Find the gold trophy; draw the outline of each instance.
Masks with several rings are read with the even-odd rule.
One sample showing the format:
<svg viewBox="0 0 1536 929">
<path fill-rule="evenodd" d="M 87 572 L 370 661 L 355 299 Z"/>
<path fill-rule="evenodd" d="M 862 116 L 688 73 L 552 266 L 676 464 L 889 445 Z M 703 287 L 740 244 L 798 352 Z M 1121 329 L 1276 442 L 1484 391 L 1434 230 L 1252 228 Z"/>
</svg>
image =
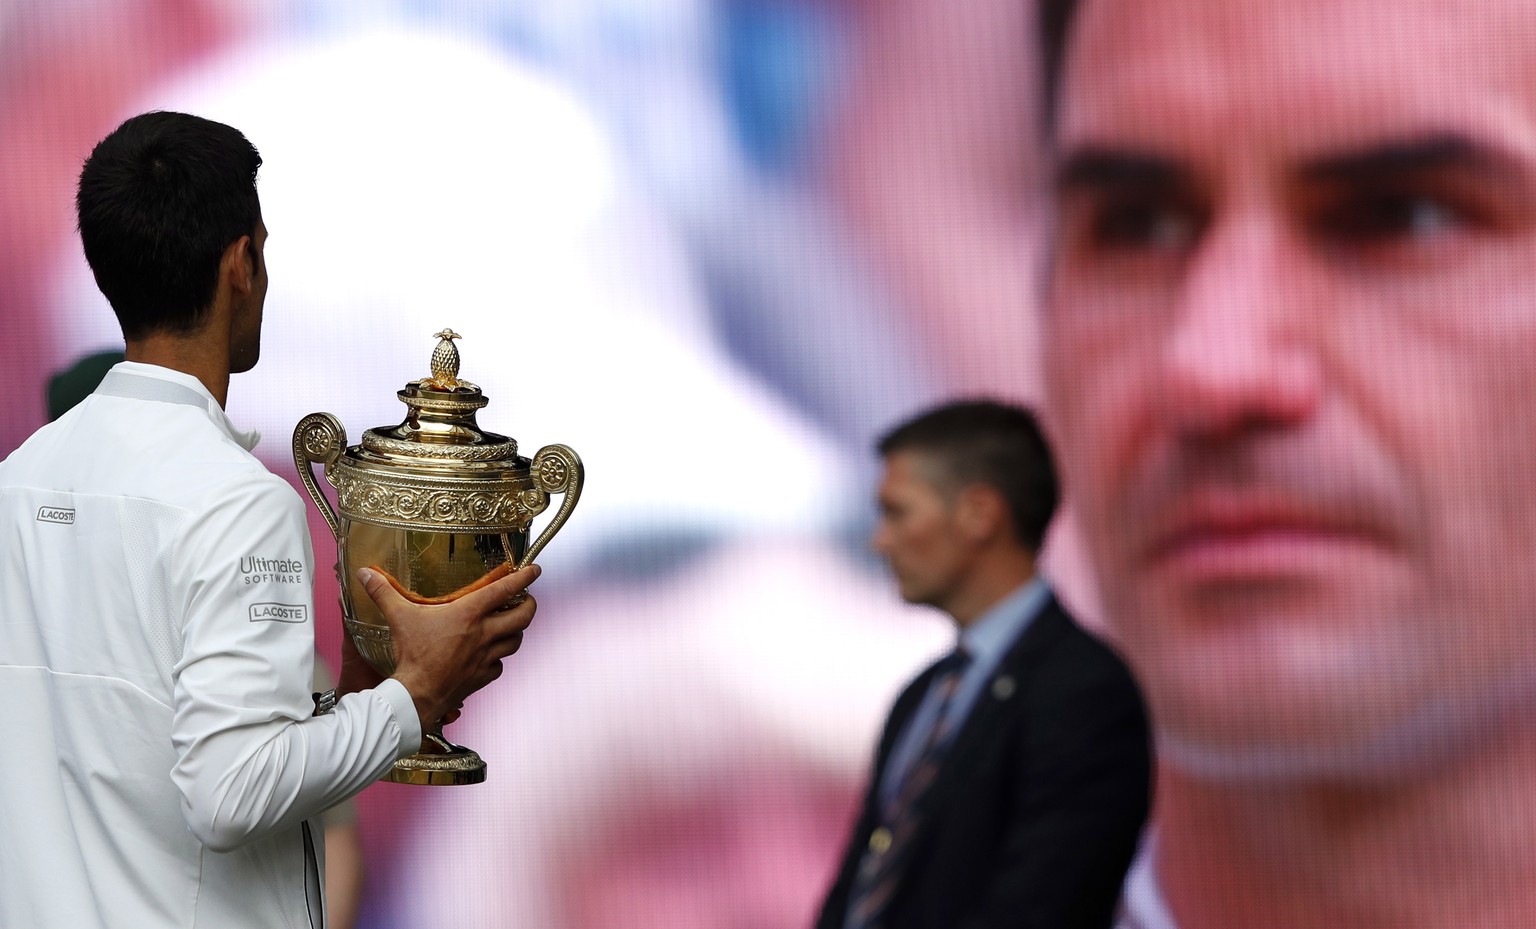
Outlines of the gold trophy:
<svg viewBox="0 0 1536 929">
<path fill-rule="evenodd" d="M 445 602 L 531 562 L 565 523 L 579 498 L 583 482 L 583 465 L 572 448 L 556 444 L 543 447 L 530 459 L 518 455 L 515 439 L 480 430 L 474 415 L 489 402 L 476 385 L 459 379 L 458 334 L 445 328 L 431 357 L 432 377 L 409 383 L 396 394 L 409 409 L 401 425 L 366 430 L 360 445 L 348 447 L 344 425 L 330 412 L 305 416 L 294 429 L 293 450 L 300 476 L 336 539 L 344 625 L 361 655 L 384 676 L 395 671 L 389 624 L 354 576 L 361 566 L 381 571 L 406 598 L 423 603 Z M 424 732 L 421 752 L 397 762 L 383 780 L 413 784 L 452 785 L 484 782 L 486 765 L 475 751 L 446 740 L 440 720 Z M 530 547 L 530 524 L 555 494 L 564 495 L 554 516 Z M 316 484 L 312 463 L 320 463 L 338 498 L 334 510 Z"/>
</svg>

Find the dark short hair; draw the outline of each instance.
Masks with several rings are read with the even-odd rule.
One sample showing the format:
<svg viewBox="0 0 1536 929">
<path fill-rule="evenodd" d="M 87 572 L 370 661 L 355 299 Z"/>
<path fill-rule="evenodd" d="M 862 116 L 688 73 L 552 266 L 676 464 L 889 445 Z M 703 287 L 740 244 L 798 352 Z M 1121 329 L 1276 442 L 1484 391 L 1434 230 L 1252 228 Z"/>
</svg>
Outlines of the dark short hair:
<svg viewBox="0 0 1536 929">
<path fill-rule="evenodd" d="M 1053 131 L 1058 110 L 1061 79 L 1065 64 L 1065 50 L 1073 18 L 1080 5 L 1079 0 L 1038 0 L 1036 27 L 1038 35 L 1038 48 L 1041 65 L 1041 112 L 1045 129 L 1048 135 Z"/>
<path fill-rule="evenodd" d="M 76 202 L 78 227 L 85 254 L 99 288 L 111 305 L 128 340 L 160 331 L 183 333 L 197 329 L 214 299 L 222 254 L 239 237 L 255 234 L 261 215 L 255 184 L 261 156 L 240 132 L 224 124 L 182 113 L 155 111 L 130 118 L 94 147 L 81 171 Z"/>
<path fill-rule="evenodd" d="M 1038 551 L 1058 503 L 1059 487 L 1051 450 L 1033 413 L 1021 407 L 985 399 L 955 402 L 934 408 L 900 425 L 880 439 L 876 449 L 886 458 L 901 451 L 922 455 L 936 466 L 943 489 L 956 491 L 971 484 L 984 484 L 997 490 L 1007 502 L 1016 538 L 1027 548 Z"/>
</svg>

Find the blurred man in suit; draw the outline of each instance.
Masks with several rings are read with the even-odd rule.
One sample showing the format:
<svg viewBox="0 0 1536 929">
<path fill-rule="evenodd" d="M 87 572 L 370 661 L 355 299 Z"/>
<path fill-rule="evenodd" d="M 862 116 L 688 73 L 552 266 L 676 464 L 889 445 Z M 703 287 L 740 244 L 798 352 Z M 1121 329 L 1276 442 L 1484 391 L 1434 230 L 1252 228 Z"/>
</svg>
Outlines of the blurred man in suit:
<svg viewBox="0 0 1536 929">
<path fill-rule="evenodd" d="M 1107 926 L 1148 809 L 1150 767 L 1147 723 L 1136 687 L 1117 655 L 1073 623 L 1036 570 L 1037 556 L 1059 496 L 1050 451 L 1030 413 L 993 402 L 967 402 L 937 408 L 895 429 L 878 444 L 886 466 L 879 494 L 881 518 L 872 543 L 892 568 L 903 599 L 946 612 L 959 633 L 955 649 L 917 677 L 898 698 L 881 737 L 871 783 L 838 876 L 823 906 L 818 929 L 1034 927 L 1065 928 Z"/>
</svg>

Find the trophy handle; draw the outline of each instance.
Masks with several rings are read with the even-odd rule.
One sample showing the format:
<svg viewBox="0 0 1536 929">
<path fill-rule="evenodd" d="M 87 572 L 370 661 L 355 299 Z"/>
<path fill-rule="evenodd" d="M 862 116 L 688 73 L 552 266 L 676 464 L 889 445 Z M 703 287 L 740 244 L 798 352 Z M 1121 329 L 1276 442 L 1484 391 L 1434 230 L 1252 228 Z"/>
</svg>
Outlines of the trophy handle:
<svg viewBox="0 0 1536 929">
<path fill-rule="evenodd" d="M 580 458 L 572 448 L 559 444 L 551 444 L 540 449 L 532 459 L 530 470 L 535 486 L 547 494 L 563 494 L 561 505 L 549 523 L 517 564 L 518 569 L 524 567 L 532 562 L 565 523 L 578 502 L 584 480 L 584 469 Z"/>
<path fill-rule="evenodd" d="M 323 464 L 327 473 L 344 452 L 347 441 L 344 425 L 333 414 L 320 412 L 307 415 L 296 425 L 293 437 L 293 456 L 301 479 L 310 497 L 324 517 L 335 538 L 340 541 L 339 525 L 334 509 L 318 487 L 311 466 L 317 462 Z"/>
</svg>

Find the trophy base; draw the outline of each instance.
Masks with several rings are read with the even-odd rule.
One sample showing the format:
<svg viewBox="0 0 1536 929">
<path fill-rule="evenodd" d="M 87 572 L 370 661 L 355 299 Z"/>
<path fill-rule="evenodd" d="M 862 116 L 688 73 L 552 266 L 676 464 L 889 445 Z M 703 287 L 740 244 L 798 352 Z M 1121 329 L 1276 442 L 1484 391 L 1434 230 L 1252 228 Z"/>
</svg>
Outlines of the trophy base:
<svg viewBox="0 0 1536 929">
<path fill-rule="evenodd" d="M 486 764 L 474 750 L 454 744 L 434 733 L 429 733 L 424 736 L 423 746 L 425 750 L 397 761 L 381 780 L 394 783 L 440 786 L 477 784 L 486 781 Z"/>
</svg>

